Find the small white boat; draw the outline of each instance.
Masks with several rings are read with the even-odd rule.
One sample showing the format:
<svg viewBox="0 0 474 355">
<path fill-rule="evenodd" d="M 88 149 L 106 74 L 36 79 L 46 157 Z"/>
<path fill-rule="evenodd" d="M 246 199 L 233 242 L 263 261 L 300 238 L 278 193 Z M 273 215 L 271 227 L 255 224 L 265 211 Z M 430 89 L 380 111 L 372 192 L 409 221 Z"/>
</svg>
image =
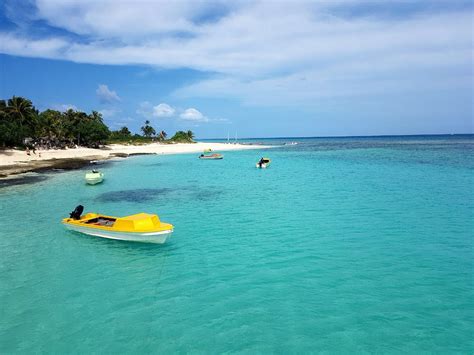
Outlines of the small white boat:
<svg viewBox="0 0 474 355">
<path fill-rule="evenodd" d="M 199 159 L 210 160 L 218 160 L 223 159 L 223 155 L 222 154 L 214 153 L 209 155 L 201 154 L 199 157 Z"/>
<path fill-rule="evenodd" d="M 94 170 L 93 170 L 90 172 L 85 174 L 85 179 L 87 184 L 94 185 L 102 182 L 104 177 L 104 174 L 98 171 Z"/>
</svg>

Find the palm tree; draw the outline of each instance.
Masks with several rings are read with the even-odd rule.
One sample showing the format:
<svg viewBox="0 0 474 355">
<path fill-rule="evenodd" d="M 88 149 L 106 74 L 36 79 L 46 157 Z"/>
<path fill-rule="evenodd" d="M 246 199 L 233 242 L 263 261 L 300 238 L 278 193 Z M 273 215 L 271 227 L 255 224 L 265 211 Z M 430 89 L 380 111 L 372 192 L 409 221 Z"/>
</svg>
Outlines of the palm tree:
<svg viewBox="0 0 474 355">
<path fill-rule="evenodd" d="M 22 128 L 25 127 L 29 129 L 31 133 L 34 132 L 35 127 L 37 123 L 37 113 L 31 101 L 27 99 L 20 97 L 13 96 L 12 98 L 8 100 L 8 104 L 5 108 L 6 113 L 14 120 L 18 122 Z"/>
<path fill-rule="evenodd" d="M 63 113 L 59 111 L 55 111 L 51 110 L 52 111 L 51 115 L 52 115 L 51 119 L 53 128 L 53 131 L 57 139 L 62 140 L 65 138 L 67 130 L 67 121 L 66 121 L 64 113 Z"/>
<path fill-rule="evenodd" d="M 60 137 L 61 128 L 60 124 L 61 120 L 61 113 L 58 111 L 48 109 L 48 110 L 41 112 L 38 118 L 38 125 L 37 134 L 41 137 L 47 136 L 50 141 L 53 136 Z"/>
<path fill-rule="evenodd" d="M 150 127 L 150 122 L 151 121 L 147 120 L 145 121 L 145 125 L 141 127 L 141 131 L 142 131 L 144 136 L 147 137 L 151 137 L 155 135 L 156 133 L 155 129 L 151 126 Z"/>
<path fill-rule="evenodd" d="M 6 113 L 5 112 L 7 106 L 5 100 L 0 100 L 0 114 L 2 113 Z"/>
<path fill-rule="evenodd" d="M 8 131 L 9 131 L 10 122 L 8 122 L 8 116 L 6 110 L 7 105 L 6 104 L 5 100 L 0 100 L 0 142 L 3 148 L 5 148 L 8 140 L 11 138 L 10 135 Z"/>
<path fill-rule="evenodd" d="M 167 134 L 163 129 L 160 133 L 160 140 L 163 141 L 166 139 L 167 135 Z"/>
<path fill-rule="evenodd" d="M 89 114 L 71 109 L 65 112 L 61 112 L 53 110 L 46 110 L 40 114 L 34 107 L 31 101 L 21 97 L 14 96 L 7 101 L 0 99 L 0 146 L 9 147 L 19 146 L 29 143 L 30 139 L 44 138 L 51 143 L 54 138 L 55 143 L 62 143 L 65 138 L 73 142 L 77 140 L 77 144 L 94 145 L 98 145 L 106 140 L 110 134 L 109 130 L 103 122 L 101 114 L 95 111 Z M 130 132 L 125 128 L 129 136 Z"/>
<path fill-rule="evenodd" d="M 92 112 L 89 116 L 90 119 L 95 120 L 93 121 L 103 122 L 103 118 L 101 113 L 96 111 L 92 111 Z"/>
<path fill-rule="evenodd" d="M 131 136 L 131 133 L 129 129 L 125 126 L 123 127 L 119 130 L 119 133 L 124 136 L 128 136 L 127 137 Z"/>
<path fill-rule="evenodd" d="M 69 109 L 64 113 L 64 117 L 66 121 L 67 126 L 67 130 L 66 130 L 69 134 L 69 138 L 75 139 L 77 136 L 77 145 L 81 145 L 81 134 L 80 132 L 81 128 L 81 124 L 86 124 L 91 121 L 98 119 L 102 124 L 102 119 L 99 113 L 95 112 L 90 116 L 83 112 L 79 111 L 74 111 L 73 109 Z"/>
<path fill-rule="evenodd" d="M 190 140 L 192 141 L 194 138 L 194 133 L 190 130 L 189 129 L 186 133 Z"/>
</svg>

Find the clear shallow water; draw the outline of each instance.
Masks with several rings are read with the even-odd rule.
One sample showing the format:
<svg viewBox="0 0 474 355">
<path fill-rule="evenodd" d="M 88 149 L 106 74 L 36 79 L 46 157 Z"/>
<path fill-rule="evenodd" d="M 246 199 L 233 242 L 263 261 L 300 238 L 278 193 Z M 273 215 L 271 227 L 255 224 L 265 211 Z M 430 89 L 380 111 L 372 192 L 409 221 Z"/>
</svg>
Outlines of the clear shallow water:
<svg viewBox="0 0 474 355">
<path fill-rule="evenodd" d="M 297 353 L 324 350 L 330 352 L 416 352 L 423 351 L 472 353 L 474 346 L 473 230 L 474 138 L 460 137 L 293 139 L 298 145 L 262 151 L 225 152 L 223 161 L 199 161 L 196 154 L 173 156 L 140 156 L 104 166 L 106 183 L 95 186 L 83 185 L 83 170 L 45 175 L 49 178 L 34 184 L 0 188 L 0 352 L 198 352 Z M 175 224 L 174 238 L 164 246 L 133 244 L 99 239 L 65 231 L 58 221 L 81 202 L 89 210 L 121 215 L 142 211 L 157 212 L 163 220 Z M 255 170 L 254 163 L 263 155 L 272 157 L 272 166 L 266 170 Z M 268 140 L 272 143 L 282 143 L 286 140 Z"/>
</svg>

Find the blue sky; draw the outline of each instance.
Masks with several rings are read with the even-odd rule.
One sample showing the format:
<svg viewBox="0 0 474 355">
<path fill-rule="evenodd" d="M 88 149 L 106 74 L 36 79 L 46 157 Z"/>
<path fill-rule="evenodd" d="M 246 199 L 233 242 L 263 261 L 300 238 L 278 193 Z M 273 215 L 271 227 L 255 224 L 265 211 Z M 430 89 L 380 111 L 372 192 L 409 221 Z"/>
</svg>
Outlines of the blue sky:
<svg viewBox="0 0 474 355">
<path fill-rule="evenodd" d="M 237 133 L 239 137 L 369 135 L 387 134 L 473 133 L 473 6 L 471 1 L 383 1 L 345 0 L 321 1 L 178 1 L 64 1 L 54 0 L 14 1 L 6 0 L 0 6 L 0 97 L 23 96 L 30 98 L 39 109 L 54 108 L 62 110 L 71 107 L 86 111 L 101 111 L 107 123 L 114 129 L 125 125 L 136 132 L 147 118 L 158 129 L 170 132 L 180 129 L 192 129 L 201 138 L 224 137 Z"/>
</svg>

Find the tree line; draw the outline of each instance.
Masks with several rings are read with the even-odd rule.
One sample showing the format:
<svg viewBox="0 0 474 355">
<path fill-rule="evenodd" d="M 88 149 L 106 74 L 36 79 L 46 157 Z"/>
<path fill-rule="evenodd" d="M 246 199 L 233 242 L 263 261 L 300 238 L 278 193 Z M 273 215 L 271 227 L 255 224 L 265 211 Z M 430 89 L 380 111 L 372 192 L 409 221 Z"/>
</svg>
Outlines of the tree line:
<svg viewBox="0 0 474 355">
<path fill-rule="evenodd" d="M 101 114 L 95 110 L 89 114 L 71 109 L 64 112 L 50 109 L 40 112 L 35 108 L 31 100 L 21 97 L 13 96 L 10 100 L 0 100 L 0 147 L 20 147 L 35 146 L 43 148 L 61 148 L 78 146 L 97 147 L 110 143 L 127 143 L 159 141 L 168 142 L 193 142 L 194 136 L 193 131 L 178 131 L 171 139 L 167 140 L 167 133 L 161 130 L 158 135 L 148 120 L 141 128 L 142 135 L 132 134 L 127 127 L 123 127 L 118 130 L 110 130 L 104 122 Z"/>
</svg>

